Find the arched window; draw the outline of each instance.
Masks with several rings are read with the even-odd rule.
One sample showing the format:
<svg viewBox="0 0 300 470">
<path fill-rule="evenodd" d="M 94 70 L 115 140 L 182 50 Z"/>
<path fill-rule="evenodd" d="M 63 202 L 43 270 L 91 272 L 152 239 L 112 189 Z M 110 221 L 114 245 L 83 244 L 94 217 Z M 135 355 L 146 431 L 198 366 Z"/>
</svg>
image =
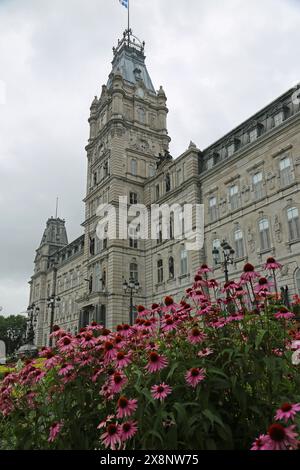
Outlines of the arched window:
<svg viewBox="0 0 300 470">
<path fill-rule="evenodd" d="M 163 260 L 161 259 L 160 258 L 157 262 L 157 277 L 158 283 L 162 283 L 163 281 Z"/>
<path fill-rule="evenodd" d="M 171 240 L 174 239 L 174 215 L 173 211 L 170 215 L 170 219 L 169 232 L 169 236 Z"/>
<path fill-rule="evenodd" d="M 169 279 L 174 279 L 175 271 L 174 263 L 174 259 L 171 255 L 171 257 L 169 257 Z"/>
<path fill-rule="evenodd" d="M 300 230 L 299 217 L 299 213 L 298 208 L 294 207 L 293 208 L 289 208 L 287 212 L 288 221 L 289 233 L 289 238 L 291 241 L 300 239 Z"/>
<path fill-rule="evenodd" d="M 130 279 L 135 280 L 133 281 L 138 282 L 138 267 L 137 263 L 133 262 L 131 263 L 130 264 Z"/>
<path fill-rule="evenodd" d="M 130 166 L 130 171 L 132 175 L 136 176 L 137 174 L 137 163 L 136 159 L 131 159 Z"/>
<path fill-rule="evenodd" d="M 264 218 L 266 219 L 261 219 L 259 223 L 259 227 L 260 243 L 261 251 L 268 250 L 270 247 L 270 234 L 269 223 L 268 219 Z"/>
<path fill-rule="evenodd" d="M 171 181 L 170 174 L 168 173 L 165 178 L 165 182 L 166 192 L 169 192 L 171 189 Z"/>
<path fill-rule="evenodd" d="M 234 234 L 235 250 L 235 254 L 236 258 L 243 258 L 244 256 L 244 249 L 243 232 L 239 228 L 235 230 Z"/>
<path fill-rule="evenodd" d="M 295 274 L 295 285 L 296 283 L 297 294 L 300 295 L 300 269 L 298 268 Z"/>
<path fill-rule="evenodd" d="M 188 272 L 188 257 L 187 250 L 184 248 L 183 247 L 180 253 L 180 259 L 181 271 L 181 275 L 186 275 Z"/>
</svg>

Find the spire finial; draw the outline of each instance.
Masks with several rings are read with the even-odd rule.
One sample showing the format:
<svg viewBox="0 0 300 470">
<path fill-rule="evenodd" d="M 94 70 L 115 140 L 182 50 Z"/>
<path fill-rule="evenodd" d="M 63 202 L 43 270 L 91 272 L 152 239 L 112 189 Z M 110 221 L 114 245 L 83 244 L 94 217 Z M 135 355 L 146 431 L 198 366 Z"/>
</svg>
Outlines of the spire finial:
<svg viewBox="0 0 300 470">
<path fill-rule="evenodd" d="M 56 208 L 55 217 L 57 220 L 58 214 L 58 205 L 59 199 L 57 196 L 56 201 Z"/>
</svg>

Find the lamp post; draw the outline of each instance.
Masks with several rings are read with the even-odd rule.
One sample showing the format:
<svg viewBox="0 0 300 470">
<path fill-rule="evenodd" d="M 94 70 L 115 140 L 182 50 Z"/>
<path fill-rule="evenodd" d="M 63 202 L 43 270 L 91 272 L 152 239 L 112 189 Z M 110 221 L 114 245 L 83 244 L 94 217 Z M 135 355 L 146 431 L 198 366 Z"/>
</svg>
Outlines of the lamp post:
<svg viewBox="0 0 300 470">
<path fill-rule="evenodd" d="M 130 297 L 130 303 L 129 318 L 129 322 L 132 327 L 133 323 L 133 294 L 138 292 L 140 288 L 140 283 L 132 278 L 131 277 L 128 283 L 125 279 L 123 285 L 123 290 L 126 295 L 129 291 Z"/>
<path fill-rule="evenodd" d="M 54 294 L 52 294 L 47 300 L 47 305 L 50 310 L 50 335 L 51 335 L 52 331 L 53 331 L 54 319 L 55 308 L 59 305 L 61 299 L 57 296 Z M 49 346 L 52 347 L 52 337 L 50 336 L 49 341 Z"/>
<path fill-rule="evenodd" d="M 40 310 L 39 307 L 37 307 L 35 303 L 32 303 L 27 309 L 28 316 L 27 321 L 27 336 L 26 340 L 27 344 L 33 345 L 34 343 L 34 339 L 35 335 L 34 328 L 37 322 L 37 320 L 38 314 Z"/>
<path fill-rule="evenodd" d="M 228 271 L 229 264 L 233 264 L 235 251 L 234 250 L 227 241 L 223 240 L 221 244 L 221 251 L 223 255 L 223 262 L 222 260 L 220 261 L 220 251 L 219 249 L 215 247 L 212 251 L 213 259 L 216 264 L 220 262 L 221 265 L 224 269 L 225 279 L 226 284 L 229 280 L 229 269 Z M 229 297 L 229 293 L 227 290 L 227 297 Z"/>
</svg>

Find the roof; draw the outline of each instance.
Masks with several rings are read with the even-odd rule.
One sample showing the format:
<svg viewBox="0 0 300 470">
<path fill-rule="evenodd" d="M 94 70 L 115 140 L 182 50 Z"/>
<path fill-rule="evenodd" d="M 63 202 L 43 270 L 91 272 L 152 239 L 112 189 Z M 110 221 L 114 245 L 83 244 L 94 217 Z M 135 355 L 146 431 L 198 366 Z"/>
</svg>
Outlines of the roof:
<svg viewBox="0 0 300 470">
<path fill-rule="evenodd" d="M 131 29 L 128 35 L 128 31 L 124 31 L 123 39 L 118 43 L 118 47 L 113 49 L 114 53 L 114 58 L 112 62 L 112 72 L 110 75 L 107 85 L 109 89 L 112 83 L 112 78 L 115 73 L 120 73 L 125 81 L 136 86 L 141 82 L 149 92 L 155 93 L 155 89 L 152 82 L 145 63 L 144 44 L 139 41 L 139 39 L 132 35 Z"/>
</svg>

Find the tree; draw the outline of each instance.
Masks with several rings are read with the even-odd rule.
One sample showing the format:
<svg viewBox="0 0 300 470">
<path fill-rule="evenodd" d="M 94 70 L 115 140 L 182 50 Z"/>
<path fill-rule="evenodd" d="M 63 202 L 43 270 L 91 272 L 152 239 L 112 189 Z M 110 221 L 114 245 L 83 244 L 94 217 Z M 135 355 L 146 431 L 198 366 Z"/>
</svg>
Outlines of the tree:
<svg viewBox="0 0 300 470">
<path fill-rule="evenodd" d="M 12 315 L 8 317 L 3 317 L 5 316 L 0 315 L 0 340 L 4 341 L 6 345 L 6 350 L 8 356 L 14 353 L 22 344 L 24 336 L 26 332 L 26 317 L 19 315 Z"/>
</svg>

